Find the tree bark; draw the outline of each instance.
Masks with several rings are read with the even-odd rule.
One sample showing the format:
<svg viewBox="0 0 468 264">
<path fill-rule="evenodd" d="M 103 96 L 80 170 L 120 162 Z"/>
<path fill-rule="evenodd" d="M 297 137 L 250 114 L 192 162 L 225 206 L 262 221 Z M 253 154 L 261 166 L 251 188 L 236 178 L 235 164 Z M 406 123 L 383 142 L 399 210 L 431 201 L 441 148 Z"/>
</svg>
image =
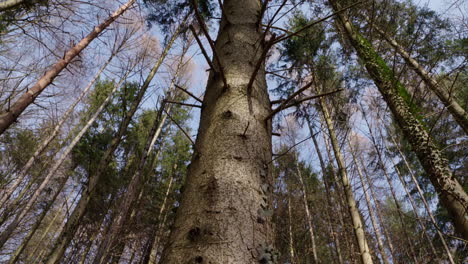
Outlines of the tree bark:
<svg viewBox="0 0 468 264">
<path fill-rule="evenodd" d="M 26 2 L 25 0 L 5 0 L 7 1 L 0 2 L 0 12 L 6 11 L 14 8 Z"/>
<path fill-rule="evenodd" d="M 277 258 L 272 247 L 271 223 L 269 213 L 269 193 L 272 187 L 271 170 L 271 122 L 266 119 L 271 110 L 265 77 L 264 64 L 258 70 L 255 65 L 261 59 L 265 46 L 262 39 L 263 35 L 260 25 L 261 2 L 256 0 L 225 0 L 222 20 L 215 46 L 218 57 L 217 67 L 211 71 L 203 103 L 199 129 L 191 164 L 188 169 L 187 178 L 173 228 L 162 258 L 161 263 L 166 264 L 187 263 L 191 261 L 198 263 L 266 263 Z M 254 73 L 256 80 L 249 89 L 249 82 Z M 227 87 L 223 84 L 223 75 L 226 79 Z"/>
<path fill-rule="evenodd" d="M 461 126 L 465 133 L 468 134 L 468 113 L 459 104 L 450 92 L 445 90 L 435 79 L 431 77 L 427 71 L 413 58 L 411 56 L 398 42 L 387 34 L 379 27 L 374 23 L 372 23 L 372 27 L 396 50 L 405 61 L 420 77 L 433 93 L 437 96 L 452 115 L 457 123 Z"/>
<path fill-rule="evenodd" d="M 412 104 L 405 88 L 395 77 L 393 73 L 380 56 L 375 51 L 369 41 L 356 31 L 345 14 L 341 13 L 337 15 L 338 20 L 342 25 L 348 38 L 355 49 L 361 61 L 367 69 L 368 73 L 375 83 L 394 116 L 396 121 L 411 145 L 439 196 L 442 204 L 447 210 L 451 217 L 456 230 L 462 235 L 464 239 L 468 239 L 468 219 L 467 214 L 468 196 L 459 182 L 455 179 L 447 161 L 426 130 L 421 122 L 416 116 L 410 107 Z M 341 9 L 335 0 L 329 0 L 335 11 Z"/>
<path fill-rule="evenodd" d="M 340 150 L 339 144 L 337 139 L 332 121 L 327 107 L 324 98 L 319 98 L 319 105 L 327 127 L 338 167 L 339 173 L 341 177 L 341 182 L 343 186 L 346 200 L 348 207 L 349 212 L 353 226 L 356 242 L 358 243 L 361 260 L 363 264 L 369 264 L 373 262 L 365 236 L 364 226 L 361 219 L 356 203 L 346 170 L 346 166 Z"/>
<path fill-rule="evenodd" d="M 387 255 L 385 249 L 381 232 L 380 231 L 374 211 L 371 202 L 370 197 L 367 191 L 367 189 L 364 182 L 364 177 L 358 162 L 357 163 L 356 155 L 349 140 L 350 139 L 347 139 L 350 150 L 354 164 L 356 168 L 364 195 L 369 212 L 369 214 L 376 238 L 378 246 L 382 259 L 383 263 L 386 264 L 390 263 Z"/>
<path fill-rule="evenodd" d="M 302 174 L 299 167 L 298 156 L 296 152 L 295 158 L 296 164 L 295 163 L 296 167 L 297 176 L 301 185 L 302 191 L 302 196 L 305 210 L 306 214 L 307 223 L 309 227 L 308 229 L 310 238 L 311 240 L 312 251 L 312 255 L 314 260 L 314 263 L 318 264 L 319 263 L 319 259 L 317 253 L 316 243 L 312 218 L 312 214 L 311 214 L 308 202 L 307 190 L 304 181 Z"/>
<path fill-rule="evenodd" d="M 318 145 L 318 143 L 310 122 L 309 118 L 307 118 L 308 125 L 310 134 L 312 138 L 315 149 L 318 157 L 322 172 L 322 179 L 324 183 L 326 192 L 326 196 L 328 208 L 327 213 L 327 218 L 330 225 L 332 236 L 335 246 L 335 252 L 338 259 L 338 264 L 343 264 L 343 258 L 341 253 L 340 244 L 339 240 L 335 231 L 334 224 L 329 215 L 328 210 L 332 210 L 333 206 L 333 203 L 331 199 L 330 187 L 327 179 L 326 178 L 326 171 L 327 171 L 323 157 Z M 343 223 L 343 217 L 340 210 L 337 211 L 341 223 Z"/>
<path fill-rule="evenodd" d="M 111 160 L 117 148 L 126 132 L 129 125 L 143 98 L 152 80 L 156 74 L 159 68 L 162 64 L 169 51 L 179 34 L 183 23 L 182 23 L 174 33 L 161 55 L 138 92 L 133 102 L 129 111 L 127 112 L 111 142 L 109 147 L 103 155 L 96 170 L 90 175 L 87 187 L 84 191 L 81 198 L 58 238 L 53 249 L 46 262 L 48 264 L 55 264 L 59 262 L 65 252 L 66 248 L 72 239 L 86 210 L 89 202 L 95 191 L 100 178 L 105 169 Z"/>
<path fill-rule="evenodd" d="M 59 75 L 61 71 L 65 69 L 72 60 L 77 56 L 95 39 L 110 25 L 121 15 L 133 5 L 136 0 L 130 0 L 125 4 L 123 5 L 102 23 L 94 28 L 91 32 L 72 48 L 65 53 L 64 57 L 52 66 L 36 83 L 36 84 L 20 97 L 11 107 L 0 114 L 0 135 L 13 124 L 20 115 L 42 92 L 47 87 L 52 83 L 55 78 Z"/>
</svg>

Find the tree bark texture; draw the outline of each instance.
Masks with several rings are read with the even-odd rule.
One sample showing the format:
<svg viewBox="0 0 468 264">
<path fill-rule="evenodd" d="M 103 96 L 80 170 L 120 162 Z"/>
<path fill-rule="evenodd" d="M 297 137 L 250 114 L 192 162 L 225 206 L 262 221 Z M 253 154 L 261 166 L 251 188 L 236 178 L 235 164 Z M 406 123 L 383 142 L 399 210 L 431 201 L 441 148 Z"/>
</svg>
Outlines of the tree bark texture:
<svg viewBox="0 0 468 264">
<path fill-rule="evenodd" d="M 222 65 L 216 64 L 216 68 L 211 70 L 204 98 L 199 129 L 191 164 L 188 169 L 187 178 L 173 228 L 160 263 L 165 264 L 192 263 L 265 263 L 275 260 L 277 256 L 272 247 L 273 236 L 270 218 L 271 167 L 271 123 L 265 119 L 271 111 L 263 63 L 257 73 L 255 67 L 262 55 L 265 47 L 262 40 L 263 34 L 260 27 L 261 2 L 256 0 L 225 0 L 224 5 L 224 12 L 215 46 L 216 52 Z M 250 78 L 256 73 L 255 80 L 249 92 L 248 86 Z M 221 70 L 224 74 L 228 87 L 223 84 Z M 249 110 L 249 94 L 252 102 Z"/>
</svg>

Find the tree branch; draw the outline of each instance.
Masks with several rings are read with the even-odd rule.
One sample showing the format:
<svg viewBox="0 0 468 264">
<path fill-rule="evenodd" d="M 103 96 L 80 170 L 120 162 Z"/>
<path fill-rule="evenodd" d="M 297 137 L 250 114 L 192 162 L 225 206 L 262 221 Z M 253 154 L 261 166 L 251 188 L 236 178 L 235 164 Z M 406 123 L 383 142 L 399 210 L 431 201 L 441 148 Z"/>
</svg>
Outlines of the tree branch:
<svg viewBox="0 0 468 264">
<path fill-rule="evenodd" d="M 197 101 L 201 103 L 203 103 L 203 101 L 192 93 L 187 90 L 176 84 L 175 83 L 175 87 L 181 90 L 190 96 Z"/>
</svg>

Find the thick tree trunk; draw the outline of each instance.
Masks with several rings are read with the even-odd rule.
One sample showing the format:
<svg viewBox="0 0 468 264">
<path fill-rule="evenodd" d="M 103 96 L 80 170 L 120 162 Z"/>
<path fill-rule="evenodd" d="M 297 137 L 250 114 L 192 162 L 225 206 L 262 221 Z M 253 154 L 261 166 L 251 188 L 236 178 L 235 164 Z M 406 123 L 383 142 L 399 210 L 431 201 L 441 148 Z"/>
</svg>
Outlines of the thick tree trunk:
<svg viewBox="0 0 468 264">
<path fill-rule="evenodd" d="M 13 184 L 2 194 L 2 198 L 0 200 L 0 208 L 4 207 L 4 203 L 9 199 L 11 195 L 22 182 L 27 175 L 28 172 L 36 160 L 43 152 L 57 135 L 65 122 L 78 104 L 88 92 L 94 84 L 101 74 L 111 61 L 115 54 L 114 52 L 102 67 L 98 71 L 79 96 L 72 104 L 63 115 L 50 134 L 39 146 L 32 156 L 23 167 L 20 172 L 17 176 Z"/>
<path fill-rule="evenodd" d="M 369 214 L 376 238 L 378 246 L 381 256 L 383 263 L 386 264 L 390 263 L 386 252 L 385 249 L 381 232 L 376 218 L 369 194 L 368 194 L 366 186 L 365 187 L 364 177 L 358 162 L 357 163 L 356 155 L 349 140 L 350 139 L 347 139 L 350 150 L 354 164 L 356 168 L 364 195 L 369 212 Z"/>
<path fill-rule="evenodd" d="M 346 165 L 341 153 L 338 140 L 336 136 L 333 124 L 327 107 L 324 99 L 319 97 L 319 103 L 320 109 L 323 115 L 326 126 L 328 131 L 338 167 L 339 172 L 344 190 L 346 200 L 354 231 L 356 241 L 359 247 L 360 257 L 363 264 L 368 264 L 373 262 L 365 236 L 365 232 L 363 223 L 357 207 L 356 203 L 350 183 L 346 170 Z"/>
<path fill-rule="evenodd" d="M 337 16 L 345 31 L 348 38 L 355 49 L 361 61 L 364 65 L 388 105 L 396 120 L 420 161 L 434 187 L 438 194 L 442 204 L 448 211 L 453 221 L 456 231 L 460 233 L 464 239 L 468 239 L 468 219 L 467 214 L 468 196 L 461 185 L 454 177 L 447 161 L 430 136 L 409 106 L 413 104 L 405 88 L 395 77 L 393 73 L 380 56 L 375 51 L 370 43 L 360 34 L 353 27 L 346 15 L 340 12 Z M 341 9 L 335 0 L 329 0 L 335 11 Z"/>
<path fill-rule="evenodd" d="M 103 155 L 96 170 L 90 175 L 87 187 L 83 192 L 82 196 L 58 238 L 52 251 L 47 260 L 46 264 L 55 264 L 59 262 L 65 252 L 66 248 L 72 239 L 76 231 L 90 201 L 96 189 L 96 187 L 102 174 L 107 167 L 127 130 L 128 127 L 144 96 L 152 80 L 156 74 L 159 68 L 162 64 L 169 51 L 179 34 L 179 32 L 182 26 L 179 26 L 168 43 L 160 57 L 149 74 L 138 92 L 136 97 L 132 103 L 131 107 L 122 121 L 109 147 Z"/>
<path fill-rule="evenodd" d="M 19 116 L 42 92 L 47 86 L 51 84 L 56 77 L 67 67 L 69 63 L 95 39 L 122 14 L 131 7 L 136 0 L 130 0 L 125 4 L 123 5 L 102 23 L 94 28 L 90 33 L 71 49 L 66 52 L 63 58 L 56 63 L 38 80 L 36 84 L 20 97 L 9 109 L 5 109 L 3 113 L 0 114 L 0 135 L 14 123 Z"/>
<path fill-rule="evenodd" d="M 88 129 L 94 122 L 107 104 L 111 99 L 113 95 L 126 78 L 126 75 L 113 89 L 108 96 L 100 106 L 95 113 L 86 124 L 75 137 L 72 141 L 62 153 L 58 160 L 54 164 L 52 168 L 51 168 L 41 184 L 30 198 L 25 206 L 17 213 L 15 218 L 8 226 L 0 236 L 0 248 L 4 245 L 15 229 L 20 223 L 21 221 L 33 206 L 43 191 L 47 186 L 52 178 L 55 176 L 57 171 L 78 142 Z"/>
<path fill-rule="evenodd" d="M 466 134 L 468 134 L 468 113 L 459 104 L 451 93 L 450 91 L 446 91 L 435 79 L 431 77 L 427 71 L 413 58 L 411 56 L 396 40 L 391 37 L 376 25 L 372 23 L 373 28 L 394 48 L 411 68 L 417 73 L 432 92 L 434 92 L 444 105 L 449 111 L 452 115 L 457 123 L 462 127 Z"/>
<path fill-rule="evenodd" d="M 191 164 L 188 169 L 187 178 L 171 235 L 160 263 L 167 264 L 187 263 L 191 261 L 198 263 L 265 263 L 276 259 L 272 247 L 273 236 L 269 216 L 269 193 L 271 189 L 271 123 L 266 118 L 271 110 L 266 84 L 264 66 L 256 72 L 255 66 L 262 55 L 264 48 L 262 39 L 263 33 L 259 25 L 261 9 L 261 2 L 256 0 L 225 0 L 224 5 L 224 12 L 215 46 L 219 61 L 224 65 L 211 72 L 204 99 L 199 129 Z M 251 77 L 256 73 L 255 81 L 249 90 L 248 85 Z M 224 87 L 223 80 L 220 71 L 224 72 L 228 87 Z M 249 98 L 252 104 L 249 110 Z"/>
<path fill-rule="evenodd" d="M 322 179 L 324 183 L 326 192 L 327 206 L 328 204 L 327 213 L 327 218 L 330 225 L 332 238 L 335 245 L 335 252 L 338 259 L 338 264 L 343 264 L 343 258 L 341 253 L 340 244 L 337 234 L 334 227 L 334 224 L 329 215 L 328 210 L 332 210 L 333 206 L 333 203 L 331 199 L 331 194 L 329 185 L 326 173 L 327 170 L 325 164 L 322 154 L 319 148 L 316 136 L 313 130 L 309 119 L 307 118 L 308 125 L 310 134 L 312 138 L 315 149 L 318 157 L 322 172 Z M 343 221 L 343 217 L 340 210 L 337 211 L 341 224 Z"/>
</svg>

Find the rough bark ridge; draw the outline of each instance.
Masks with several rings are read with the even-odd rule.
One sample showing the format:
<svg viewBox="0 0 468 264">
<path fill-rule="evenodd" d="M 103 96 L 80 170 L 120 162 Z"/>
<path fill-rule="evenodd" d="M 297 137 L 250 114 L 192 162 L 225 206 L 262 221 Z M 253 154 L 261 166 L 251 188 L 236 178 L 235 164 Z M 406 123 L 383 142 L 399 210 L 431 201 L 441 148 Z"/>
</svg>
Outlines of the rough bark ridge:
<svg viewBox="0 0 468 264">
<path fill-rule="evenodd" d="M 272 239 L 270 219 L 269 194 L 271 187 L 270 171 L 271 151 L 271 122 L 265 120 L 271 110 L 266 84 L 264 66 L 259 70 L 251 90 L 252 112 L 249 111 L 247 86 L 263 51 L 262 34 L 259 26 L 261 2 L 257 0 L 225 0 L 224 5 L 224 12 L 215 46 L 229 87 L 224 87 L 219 65 L 211 72 L 204 99 L 199 129 L 191 164 L 189 168 L 181 202 L 169 241 L 164 251 L 161 263 L 166 264 L 194 263 L 272 263 L 276 256 L 271 244 Z"/>
<path fill-rule="evenodd" d="M 396 79 L 393 73 L 380 56 L 375 51 L 370 43 L 354 29 L 352 25 L 344 14 L 339 14 L 337 17 L 344 28 L 347 36 L 367 70 L 389 107 L 397 122 L 408 140 L 426 172 L 431 182 L 438 193 L 443 205 L 448 211 L 454 224 L 456 231 L 462 235 L 464 239 L 468 239 L 468 216 L 467 214 L 468 196 L 461 185 L 454 177 L 448 165 L 447 161 L 443 156 L 431 137 L 417 118 L 410 107 L 410 102 L 405 100 L 405 97 L 409 97 L 404 86 Z M 335 10 L 339 10 L 339 7 L 335 0 L 329 0 Z"/>
</svg>

